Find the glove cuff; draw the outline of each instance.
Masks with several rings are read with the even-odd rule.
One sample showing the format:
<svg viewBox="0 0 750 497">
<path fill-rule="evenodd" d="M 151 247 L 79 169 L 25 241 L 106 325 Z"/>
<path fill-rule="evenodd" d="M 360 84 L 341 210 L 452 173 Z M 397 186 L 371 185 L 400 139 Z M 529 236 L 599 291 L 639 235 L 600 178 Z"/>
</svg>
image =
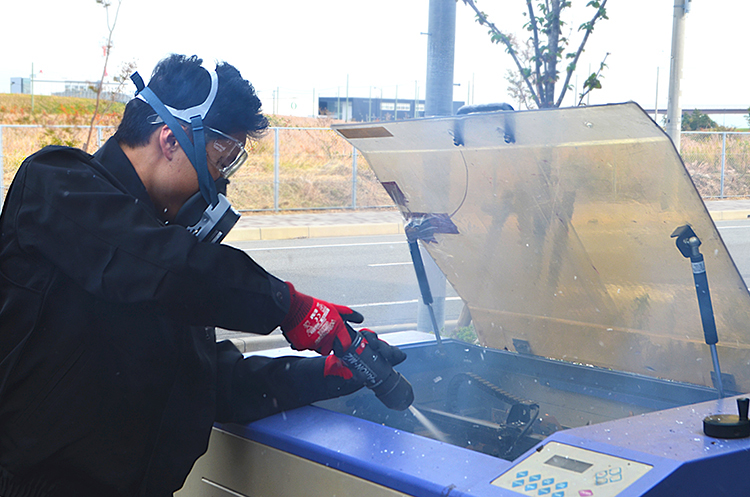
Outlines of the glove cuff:
<svg viewBox="0 0 750 497">
<path fill-rule="evenodd" d="M 313 299 L 296 291 L 293 285 L 289 282 L 285 282 L 289 289 L 290 301 L 289 310 L 280 325 L 283 330 L 289 330 L 297 326 L 305 319 L 312 309 L 313 303 Z"/>
<path fill-rule="evenodd" d="M 333 376 L 337 376 L 345 380 L 349 380 L 353 378 L 353 372 L 338 358 L 332 354 L 326 357 L 324 369 L 324 377 Z"/>
</svg>

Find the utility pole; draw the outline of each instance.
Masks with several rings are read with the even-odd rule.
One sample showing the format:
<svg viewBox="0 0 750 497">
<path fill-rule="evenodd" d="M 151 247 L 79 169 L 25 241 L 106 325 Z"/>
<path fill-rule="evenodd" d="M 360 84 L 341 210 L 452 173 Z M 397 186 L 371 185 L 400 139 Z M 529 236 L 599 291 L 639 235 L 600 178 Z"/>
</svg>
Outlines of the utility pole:
<svg viewBox="0 0 750 497">
<path fill-rule="evenodd" d="M 32 62 L 31 67 L 30 83 L 31 91 L 31 113 L 33 116 L 34 112 L 34 65 Z"/>
<path fill-rule="evenodd" d="M 660 69 L 657 65 L 656 78 L 655 100 L 654 115 L 654 120 L 658 125 L 658 97 L 659 75 L 659 69 Z"/>
<path fill-rule="evenodd" d="M 680 151 L 681 120 L 680 91 L 680 83 L 682 75 L 686 15 L 689 12 L 691 0 L 675 0 L 674 9 L 671 55 L 668 106 L 666 126 L 666 131 L 672 140 L 678 152 Z"/>
<path fill-rule="evenodd" d="M 349 108 L 349 74 L 347 74 L 346 83 L 346 91 L 345 110 L 344 121 L 348 123 L 350 115 Z"/>
<path fill-rule="evenodd" d="M 453 91 L 456 0 L 429 0 L 428 46 L 425 103 L 425 116 L 447 116 L 453 114 Z"/>
<path fill-rule="evenodd" d="M 417 119 L 418 115 L 417 109 L 418 103 L 419 92 L 418 85 L 418 81 L 415 81 L 415 92 L 414 103 L 413 118 Z"/>
<path fill-rule="evenodd" d="M 455 38 L 456 0 L 430 0 L 429 5 L 428 45 L 425 97 L 425 117 L 434 116 L 449 116 L 453 114 L 454 62 Z M 440 330 L 444 325 L 444 313 L 447 279 L 427 251 L 415 240 L 409 244 L 418 279 L 420 278 L 420 271 L 417 266 L 422 266 L 422 276 L 427 280 L 431 293 L 431 303 L 427 302 L 424 295 L 418 306 L 417 331 L 434 331 L 436 338 L 440 343 Z M 418 265 L 417 259 L 424 262 Z"/>
</svg>

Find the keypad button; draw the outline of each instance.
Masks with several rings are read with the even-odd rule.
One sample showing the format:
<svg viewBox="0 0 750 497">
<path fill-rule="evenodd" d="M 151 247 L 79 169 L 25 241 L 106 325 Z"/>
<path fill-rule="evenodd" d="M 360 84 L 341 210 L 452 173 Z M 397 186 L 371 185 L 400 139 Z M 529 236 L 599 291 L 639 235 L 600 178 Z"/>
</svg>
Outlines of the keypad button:
<svg viewBox="0 0 750 497">
<path fill-rule="evenodd" d="M 542 481 L 542 485 L 552 485 L 554 482 L 554 478 L 547 478 Z"/>
<path fill-rule="evenodd" d="M 512 482 L 512 486 L 513 488 L 521 486 L 523 486 L 526 480 L 520 479 Z"/>
<path fill-rule="evenodd" d="M 517 479 L 518 478 L 525 478 L 527 475 L 528 477 L 528 471 L 521 471 L 516 474 Z"/>
<path fill-rule="evenodd" d="M 621 474 L 618 474 L 611 476 L 609 480 L 611 482 L 617 482 L 622 480 L 622 476 Z"/>
<path fill-rule="evenodd" d="M 532 483 L 530 484 L 529 484 L 524 487 L 524 491 L 528 491 L 535 490 L 537 489 L 537 485 L 536 483 Z"/>
<path fill-rule="evenodd" d="M 538 481 L 541 479 L 541 475 L 539 474 L 535 474 L 537 475 L 531 475 L 533 476 L 529 477 L 529 481 L 532 482 Z"/>
<path fill-rule="evenodd" d="M 551 497 L 565 497 L 565 492 L 563 491 L 559 491 L 552 494 L 551 493 Z"/>
<path fill-rule="evenodd" d="M 555 485 L 555 489 L 557 489 L 558 490 L 567 488 L 568 484 L 568 482 L 560 482 Z"/>
<path fill-rule="evenodd" d="M 612 475 L 614 475 L 621 474 L 622 470 L 621 466 L 616 468 L 613 468 L 609 470 L 609 474 Z"/>
<path fill-rule="evenodd" d="M 539 490 L 538 495 L 546 495 L 550 494 L 551 491 L 550 488 L 543 488 Z"/>
</svg>

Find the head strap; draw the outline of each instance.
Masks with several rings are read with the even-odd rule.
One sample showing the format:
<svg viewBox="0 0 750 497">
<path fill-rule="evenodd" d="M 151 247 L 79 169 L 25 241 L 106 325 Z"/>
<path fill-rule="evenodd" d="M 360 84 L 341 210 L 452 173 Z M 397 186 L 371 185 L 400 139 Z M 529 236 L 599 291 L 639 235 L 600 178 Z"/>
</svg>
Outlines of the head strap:
<svg viewBox="0 0 750 497">
<path fill-rule="evenodd" d="M 218 196 L 215 185 L 208 171 L 205 144 L 205 139 L 203 121 L 215 99 L 218 87 L 218 77 L 215 71 L 205 68 L 211 77 L 211 88 L 207 97 L 200 105 L 180 110 L 164 105 L 152 90 L 145 85 L 141 76 L 136 71 L 130 78 L 136 86 L 136 97 L 149 105 L 172 131 L 197 173 L 200 190 L 206 202 L 212 206 L 216 206 L 218 202 Z M 189 138 L 178 119 L 191 126 L 194 144 Z"/>
<path fill-rule="evenodd" d="M 164 106 L 172 116 L 186 123 L 190 123 L 192 118 L 197 115 L 205 119 L 215 99 L 218 88 L 218 75 L 214 70 L 201 66 L 209 73 L 211 80 L 211 87 L 208 95 L 202 104 L 185 109 L 178 109 L 165 105 Z M 141 94 L 141 89 L 136 93 L 136 97 L 145 102 L 149 103 L 147 99 Z"/>
</svg>

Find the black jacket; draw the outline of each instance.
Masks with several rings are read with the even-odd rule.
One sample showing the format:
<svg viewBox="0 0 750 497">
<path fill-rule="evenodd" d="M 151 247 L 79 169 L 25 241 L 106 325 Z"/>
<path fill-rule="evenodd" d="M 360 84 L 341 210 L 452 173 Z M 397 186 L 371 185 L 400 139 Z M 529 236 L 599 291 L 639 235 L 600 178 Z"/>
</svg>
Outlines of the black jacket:
<svg viewBox="0 0 750 497">
<path fill-rule="evenodd" d="M 255 333 L 269 334 L 287 313 L 289 295 L 286 285 L 265 271 L 243 252 L 224 245 L 200 243 L 182 227 L 162 224 L 145 189 L 119 145 L 112 138 L 94 157 L 72 148 L 48 147 L 25 160 L 11 185 L 0 219 L 0 467 L 19 481 L 30 477 L 70 486 L 75 495 L 169 496 L 181 486 L 193 463 L 205 450 L 213 421 L 249 421 L 283 410 L 351 392 L 360 386 L 323 376 L 323 358 L 245 358 L 228 342 L 216 343 L 212 326 Z"/>
</svg>

